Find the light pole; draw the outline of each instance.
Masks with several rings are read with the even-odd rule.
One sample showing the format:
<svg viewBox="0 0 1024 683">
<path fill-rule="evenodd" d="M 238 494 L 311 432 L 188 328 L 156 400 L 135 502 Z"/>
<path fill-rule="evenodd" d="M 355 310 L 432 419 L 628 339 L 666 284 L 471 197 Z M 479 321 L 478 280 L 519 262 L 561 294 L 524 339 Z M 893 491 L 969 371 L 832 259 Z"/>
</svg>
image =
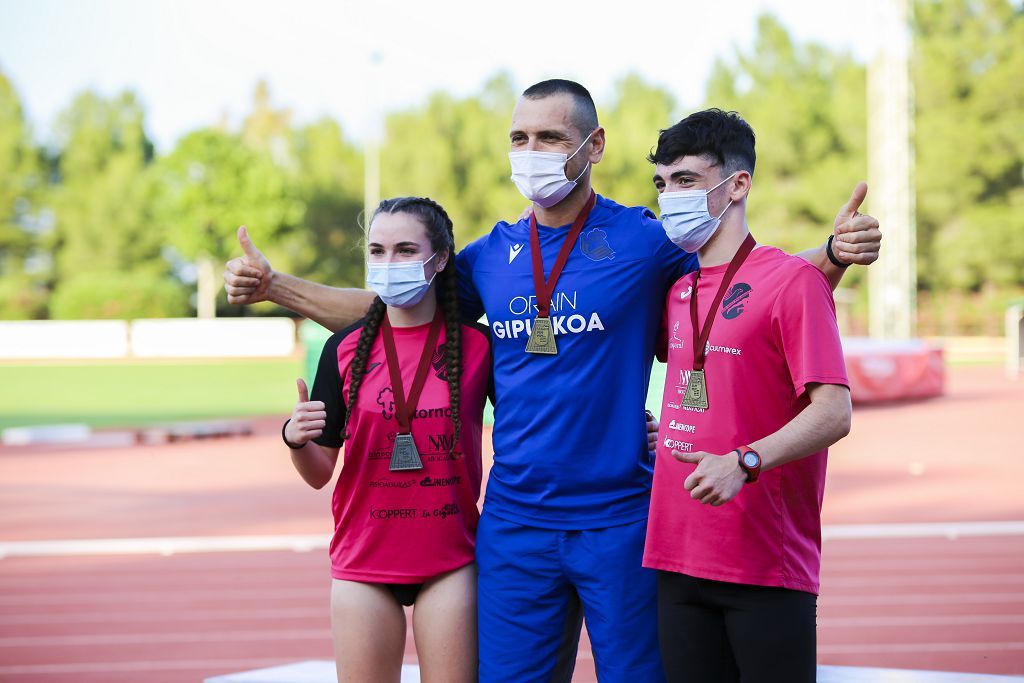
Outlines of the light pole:
<svg viewBox="0 0 1024 683">
<path fill-rule="evenodd" d="M 910 32 L 911 0 L 874 0 L 877 17 L 876 51 L 868 70 L 868 155 L 871 213 L 878 218 L 884 232 L 884 244 L 878 261 L 869 268 L 869 329 L 871 337 L 882 339 L 908 339 L 914 335 L 916 324 L 916 244 L 913 128 L 913 89 L 910 74 L 911 37 Z"/>
</svg>

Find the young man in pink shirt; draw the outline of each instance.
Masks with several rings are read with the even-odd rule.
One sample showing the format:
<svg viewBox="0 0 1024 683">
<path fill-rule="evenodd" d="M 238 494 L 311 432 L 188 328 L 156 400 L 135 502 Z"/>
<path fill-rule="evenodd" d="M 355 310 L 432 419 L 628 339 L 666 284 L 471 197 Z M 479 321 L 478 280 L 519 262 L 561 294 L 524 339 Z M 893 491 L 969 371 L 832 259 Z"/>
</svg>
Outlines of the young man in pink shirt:
<svg viewBox="0 0 1024 683">
<path fill-rule="evenodd" d="M 850 432 L 850 396 L 830 286 L 820 270 L 773 247 L 756 244 L 744 217 L 755 164 L 754 131 L 737 114 L 714 109 L 695 113 L 661 133 L 652 157 L 664 229 L 678 247 L 698 254 L 700 271 L 681 278 L 668 293 L 659 348 L 668 365 L 643 566 L 658 570 L 659 636 L 662 659 L 668 681 L 814 682 L 816 666 L 816 596 L 819 584 L 821 507 L 828 447 Z M 861 186 L 850 201 L 854 211 L 864 195 Z"/>
</svg>

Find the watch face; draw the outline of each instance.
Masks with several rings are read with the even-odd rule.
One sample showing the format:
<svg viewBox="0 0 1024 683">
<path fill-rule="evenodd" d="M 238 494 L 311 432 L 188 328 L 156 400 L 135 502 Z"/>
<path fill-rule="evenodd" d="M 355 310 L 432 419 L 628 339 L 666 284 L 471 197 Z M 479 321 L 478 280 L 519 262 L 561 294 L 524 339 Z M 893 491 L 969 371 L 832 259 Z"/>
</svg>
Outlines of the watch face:
<svg viewBox="0 0 1024 683">
<path fill-rule="evenodd" d="M 751 468 L 757 467 L 759 464 L 759 457 L 756 453 L 752 452 L 746 452 L 743 456 L 743 461 L 745 466 Z"/>
</svg>

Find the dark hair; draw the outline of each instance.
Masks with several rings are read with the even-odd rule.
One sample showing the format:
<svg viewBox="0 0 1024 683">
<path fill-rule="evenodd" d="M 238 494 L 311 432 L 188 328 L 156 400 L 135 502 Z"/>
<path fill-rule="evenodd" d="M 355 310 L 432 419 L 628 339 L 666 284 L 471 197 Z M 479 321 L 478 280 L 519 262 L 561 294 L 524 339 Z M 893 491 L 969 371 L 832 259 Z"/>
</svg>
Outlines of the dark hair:
<svg viewBox="0 0 1024 683">
<path fill-rule="evenodd" d="M 573 81 L 562 79 L 550 79 L 535 84 L 526 89 L 522 94 L 524 98 L 536 100 L 563 94 L 571 96 L 574 102 L 572 122 L 582 136 L 587 136 L 599 126 L 596 107 L 589 91 L 582 85 Z"/>
<path fill-rule="evenodd" d="M 400 197 L 382 200 L 371 217 L 370 222 L 379 214 L 407 214 L 417 217 L 424 225 L 432 248 L 436 251 L 449 250 L 449 258 L 446 268 L 437 275 L 436 296 L 444 314 L 445 324 L 444 377 L 448 383 L 451 418 L 454 426 L 454 438 L 450 453 L 454 452 L 459 442 L 461 427 L 459 406 L 460 400 L 461 354 L 460 319 L 458 309 L 458 292 L 456 284 L 455 249 L 452 221 L 440 205 L 428 198 L 412 197 Z M 349 438 L 347 431 L 348 421 L 356 404 L 359 391 L 366 369 L 369 352 L 378 334 L 387 307 L 379 296 L 372 303 L 360 333 L 352 361 L 348 404 L 342 432 L 345 439 Z"/>
<path fill-rule="evenodd" d="M 750 125 L 735 112 L 713 108 L 693 113 L 669 128 L 660 131 L 656 149 L 648 157 L 648 161 L 655 164 L 669 165 L 686 156 L 701 156 L 714 160 L 727 175 L 744 169 L 753 175 L 756 160 L 755 149 L 755 134 Z"/>
</svg>

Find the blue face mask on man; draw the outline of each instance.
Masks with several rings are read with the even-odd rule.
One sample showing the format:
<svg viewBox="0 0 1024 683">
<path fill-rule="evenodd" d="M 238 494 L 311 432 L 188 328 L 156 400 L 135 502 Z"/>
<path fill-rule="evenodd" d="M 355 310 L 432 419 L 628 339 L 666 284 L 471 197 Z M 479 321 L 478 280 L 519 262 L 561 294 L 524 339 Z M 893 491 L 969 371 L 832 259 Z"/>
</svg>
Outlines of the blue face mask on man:
<svg viewBox="0 0 1024 683">
<path fill-rule="evenodd" d="M 661 193 L 658 198 L 662 224 L 669 239 L 675 244 L 687 252 L 695 253 L 706 244 L 717 229 L 724 214 L 732 204 L 731 200 L 719 216 L 715 217 L 709 214 L 707 199 L 707 195 L 737 174 L 733 173 L 709 190 L 696 189 Z"/>
</svg>

